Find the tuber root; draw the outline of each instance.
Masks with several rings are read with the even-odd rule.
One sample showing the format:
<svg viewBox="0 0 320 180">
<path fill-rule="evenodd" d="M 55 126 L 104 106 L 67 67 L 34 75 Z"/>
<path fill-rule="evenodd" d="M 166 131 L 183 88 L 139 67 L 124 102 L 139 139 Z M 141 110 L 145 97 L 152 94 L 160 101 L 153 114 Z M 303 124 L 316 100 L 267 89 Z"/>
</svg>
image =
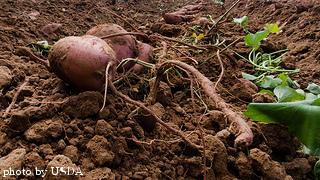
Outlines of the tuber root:
<svg viewBox="0 0 320 180">
<path fill-rule="evenodd" d="M 125 30 L 120 26 L 116 24 L 104 24 L 92 28 L 85 34 L 90 35 L 92 35 L 101 38 L 109 44 L 111 48 L 115 51 L 117 59 L 118 65 L 123 59 L 130 58 L 134 58 L 138 57 L 138 59 L 149 63 L 153 53 L 153 48 L 149 45 L 136 40 L 133 36 L 129 35 L 114 36 L 106 38 L 102 38 L 106 36 L 119 33 L 126 33 L 127 31 Z M 129 62 L 124 65 L 124 69 L 129 69 L 134 66 L 135 63 L 132 61 L 130 62 Z M 134 72 L 137 72 L 142 69 L 142 65 L 135 65 L 134 69 Z"/>
<path fill-rule="evenodd" d="M 157 66 L 157 71 L 158 69 L 156 83 L 158 79 L 158 76 L 161 80 L 161 77 L 164 71 L 168 68 L 175 66 L 182 68 L 188 71 L 195 76 L 203 88 L 205 92 L 210 98 L 211 102 L 208 103 L 216 104 L 215 105 L 216 107 L 223 112 L 228 119 L 238 127 L 239 133 L 238 137 L 235 140 L 234 145 L 236 148 L 239 147 L 247 147 L 252 143 L 253 139 L 253 134 L 249 126 L 243 118 L 238 114 L 231 110 L 229 106 L 216 92 L 214 87 L 215 87 L 214 83 L 212 82 L 206 77 L 193 67 L 183 62 L 174 60 L 169 60 Z M 154 89 L 158 87 L 153 87 Z"/>
<path fill-rule="evenodd" d="M 103 91 L 105 82 L 105 71 L 106 67 L 109 63 L 114 67 L 109 70 L 111 71 L 115 71 L 117 62 L 116 61 L 116 56 L 113 50 L 106 42 L 99 38 L 94 36 L 87 35 L 82 37 L 73 36 L 67 37 L 60 40 L 55 43 L 50 50 L 48 58 L 51 68 L 56 75 L 63 80 L 68 83 L 73 85 L 82 91 L 88 90 L 92 90 Z"/>
</svg>

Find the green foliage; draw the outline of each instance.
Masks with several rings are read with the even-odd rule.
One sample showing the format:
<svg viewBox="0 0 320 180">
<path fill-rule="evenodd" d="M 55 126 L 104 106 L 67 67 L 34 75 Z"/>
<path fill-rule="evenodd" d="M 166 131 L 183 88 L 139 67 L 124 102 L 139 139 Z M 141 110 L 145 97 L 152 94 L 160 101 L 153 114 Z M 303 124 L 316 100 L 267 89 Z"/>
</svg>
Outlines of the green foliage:
<svg viewBox="0 0 320 180">
<path fill-rule="evenodd" d="M 320 93 L 320 86 L 317 85 L 313 83 L 311 83 L 311 85 L 310 83 L 306 89 L 307 90 L 311 93 L 316 94 L 314 95 L 319 95 Z"/>
<path fill-rule="evenodd" d="M 244 115 L 245 115 L 253 120 L 268 123 L 275 123 L 287 126 L 292 133 L 306 146 L 304 149 L 306 153 L 312 152 L 313 153 L 317 152 L 316 155 L 320 155 L 319 148 L 320 150 L 320 135 L 317 129 L 320 125 L 320 86 L 313 83 L 309 84 L 305 90 L 299 89 L 299 84 L 291 80 L 291 79 L 285 72 L 276 77 L 271 75 L 265 76 L 263 80 L 258 83 L 259 87 L 265 88 L 259 92 L 262 93 L 267 92 L 276 98 L 278 103 L 250 103 Z M 248 74 L 242 73 L 244 78 L 251 80 L 256 80 L 257 77 Z M 320 168 L 316 170 L 320 172 Z"/>
<path fill-rule="evenodd" d="M 270 33 L 279 33 L 282 31 L 280 31 L 278 26 L 275 24 L 267 24 L 269 23 L 265 24 L 268 29 Z"/>
<path fill-rule="evenodd" d="M 274 89 L 274 88 L 282 83 L 282 80 L 280 78 L 276 78 L 272 75 L 267 75 L 269 76 L 265 76 L 264 79 L 256 83 L 258 86 L 259 87 L 266 89 Z"/>
<path fill-rule="evenodd" d="M 318 129 L 320 126 L 320 98 L 313 100 L 307 100 L 291 102 L 279 103 L 249 103 L 248 108 L 244 114 L 245 115 L 253 120 L 268 123 L 275 123 L 287 126 L 292 133 L 305 145 L 310 149 L 316 149 L 320 147 L 320 133 L 318 133 Z"/>
<path fill-rule="evenodd" d="M 246 43 L 247 46 L 252 47 L 253 47 L 255 51 L 257 50 L 256 46 L 260 45 L 260 42 L 265 39 L 266 39 L 270 32 L 271 33 L 279 33 L 280 31 L 277 25 L 275 24 L 265 24 L 267 28 L 267 30 L 258 31 L 258 32 L 254 34 L 247 31 L 248 33 L 244 39 Z M 244 28 L 248 25 L 244 24 L 248 21 L 248 19 L 245 15 L 243 18 L 239 18 L 241 19 L 240 24 Z"/>
<path fill-rule="evenodd" d="M 262 40 L 266 39 L 270 32 L 271 33 L 279 33 L 280 31 L 277 25 L 275 24 L 265 24 L 268 29 L 266 30 L 258 31 L 257 33 L 253 34 L 247 31 L 248 33 L 244 39 L 246 43 L 246 47 L 247 46 L 255 48 L 252 50 L 256 51 L 258 46 Z M 246 23 L 248 20 L 249 19 L 245 16 L 243 17 L 246 17 L 241 23 L 240 25 L 245 28 L 247 25 L 242 23 Z"/>
<path fill-rule="evenodd" d="M 244 39 L 246 46 L 251 47 L 252 49 L 249 54 L 248 59 L 238 54 L 242 58 L 246 59 L 250 64 L 252 64 L 255 71 L 256 78 L 250 77 L 249 81 L 254 79 L 256 84 L 260 85 L 265 88 L 265 84 L 270 83 L 270 78 L 265 76 L 272 73 L 279 72 L 281 73 L 284 72 L 288 74 L 293 73 L 299 72 L 299 69 L 293 70 L 288 70 L 282 69 L 279 65 L 281 62 L 281 58 L 287 53 L 287 49 L 269 53 L 263 53 L 257 52 L 260 46 L 261 41 L 266 39 L 270 33 L 280 33 L 279 27 L 275 24 L 266 24 L 266 30 L 262 30 L 255 33 L 251 33 L 246 29 L 248 20 L 248 19 L 245 15 L 241 18 L 235 18 L 231 21 L 241 26 L 247 34 Z M 261 81 L 265 81 L 265 83 L 261 83 Z"/>
<path fill-rule="evenodd" d="M 39 53 L 40 51 L 41 55 L 46 56 L 44 57 L 48 56 L 49 51 L 51 47 L 51 45 L 49 45 L 47 41 L 39 41 L 35 43 L 33 42 L 26 45 L 27 47 L 31 47 L 31 49 L 36 49 Z"/>
<path fill-rule="evenodd" d="M 274 93 L 278 100 L 278 102 L 290 102 L 294 100 L 304 100 L 305 98 L 305 96 L 299 93 L 295 90 L 294 89 L 284 85 L 280 85 L 274 88 Z"/>
<path fill-rule="evenodd" d="M 246 79 L 251 81 L 255 81 L 256 85 L 261 88 L 263 88 L 263 92 L 267 92 L 276 97 L 277 101 L 280 102 L 289 102 L 299 100 L 311 100 L 315 99 L 320 98 L 320 86 L 317 85 L 313 83 L 309 84 L 309 85 L 305 90 L 299 89 L 299 84 L 292 80 L 286 73 L 282 73 L 277 76 L 273 75 L 268 75 L 258 82 L 256 82 L 257 78 L 257 77 L 249 74 L 243 73 L 242 72 L 242 76 Z"/>
<path fill-rule="evenodd" d="M 305 146 L 301 147 L 303 151 L 311 155 L 320 157 L 320 135 L 318 132 L 318 127 L 320 127 L 320 86 L 313 83 L 309 84 L 305 91 L 301 89 L 296 89 L 300 86 L 290 79 L 287 74 L 283 73 L 276 78 L 273 76 L 266 76 L 262 86 L 269 89 L 264 89 L 259 92 L 260 94 L 266 92 L 275 96 L 278 103 L 250 103 L 244 115 L 245 115 L 253 120 L 268 123 L 277 123 L 288 127 L 291 133 L 295 135 Z M 315 179 L 320 179 L 320 159 L 313 168 L 312 175 Z M 255 76 L 249 75 L 242 76 L 251 79 L 255 79 Z"/>
<path fill-rule="evenodd" d="M 289 74 L 299 72 L 299 69 L 293 70 L 280 69 L 281 58 L 285 55 L 287 50 L 283 50 L 267 54 L 263 54 L 258 51 L 261 41 L 266 39 L 270 33 L 280 33 L 279 27 L 275 24 L 264 24 L 268 28 L 254 34 L 246 30 L 248 19 L 245 15 L 244 17 L 237 19 L 236 17 L 232 22 L 242 26 L 244 30 L 247 34 L 244 39 L 246 46 L 252 47 L 248 59 L 245 58 L 238 54 L 241 57 L 245 59 L 252 64 L 255 71 L 254 75 L 242 73 L 242 76 L 247 79 L 254 82 L 258 87 L 263 88 L 260 93 L 266 92 L 274 96 L 278 103 L 250 103 L 244 115 L 255 121 L 280 124 L 288 127 L 291 133 L 293 133 L 305 146 L 301 149 L 306 153 L 320 157 L 320 134 L 318 130 L 320 126 L 320 86 L 313 83 L 309 84 L 305 90 L 299 89 L 299 85 L 289 78 Z M 312 172 L 315 179 L 319 179 L 320 175 L 320 159 L 315 165 Z M 275 72 L 281 72 L 278 76 L 272 75 L 270 74 Z M 275 54 L 283 53 L 279 56 L 275 57 Z"/>
<path fill-rule="evenodd" d="M 246 35 L 244 39 L 246 43 L 246 46 L 253 47 L 255 47 L 261 44 L 259 43 L 268 36 L 269 32 L 268 30 L 262 30 L 264 31 L 260 31 L 254 34 L 249 33 L 249 34 Z"/>
<path fill-rule="evenodd" d="M 256 80 L 257 79 L 259 78 L 253 75 L 248 74 L 243 72 L 241 72 L 242 76 L 246 79 L 252 81 Z"/>
<path fill-rule="evenodd" d="M 232 22 L 237 24 L 243 27 L 246 32 L 246 29 L 245 29 L 247 26 L 246 22 L 247 24 L 248 21 L 248 17 L 246 16 L 241 17 L 243 18 L 234 18 Z"/>
</svg>

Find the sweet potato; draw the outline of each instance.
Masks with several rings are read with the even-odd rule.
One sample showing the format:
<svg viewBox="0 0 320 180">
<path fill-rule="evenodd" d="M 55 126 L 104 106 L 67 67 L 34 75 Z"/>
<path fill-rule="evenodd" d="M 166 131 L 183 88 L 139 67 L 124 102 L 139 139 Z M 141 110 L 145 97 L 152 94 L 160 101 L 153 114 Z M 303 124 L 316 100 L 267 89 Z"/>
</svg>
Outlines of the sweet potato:
<svg viewBox="0 0 320 180">
<path fill-rule="evenodd" d="M 178 24 L 182 22 L 191 22 L 195 18 L 194 14 L 197 14 L 202 7 L 203 4 L 201 3 L 199 4 L 192 5 L 194 4 L 192 4 L 183 6 L 182 8 L 177 9 L 177 11 L 169 13 L 162 13 L 162 20 L 160 20 L 161 22 L 164 21 L 165 23 L 172 24 Z"/>
<path fill-rule="evenodd" d="M 189 11 L 193 11 L 200 10 L 202 7 L 202 3 L 194 5 L 192 4 L 183 6 L 182 9 L 187 9 Z"/>
<path fill-rule="evenodd" d="M 81 37 L 73 36 L 67 37 L 60 40 L 55 43 L 50 50 L 48 58 L 51 68 L 57 76 L 66 82 L 75 86 L 82 91 L 88 90 L 92 90 L 103 91 L 105 82 L 105 70 L 107 65 L 110 64 L 114 67 L 109 70 L 111 71 L 115 71 L 116 59 L 116 55 L 112 48 L 106 42 L 101 39 L 94 36 L 86 35 Z"/>
<path fill-rule="evenodd" d="M 148 45 L 150 44 L 143 43 L 138 41 L 138 59 L 143 61 L 146 62 L 150 62 L 151 59 L 153 54 L 153 50 L 152 46 Z M 133 71 L 135 72 L 139 72 L 143 67 L 142 65 L 136 64 L 133 67 Z"/>
<path fill-rule="evenodd" d="M 182 16 L 186 14 L 180 15 L 181 14 L 167 13 L 163 13 L 162 16 L 165 22 L 169 24 L 178 24 L 182 22 L 183 22 Z"/>
<path fill-rule="evenodd" d="M 141 60 L 146 62 L 150 62 L 150 59 L 152 55 L 152 48 L 150 45 L 137 41 L 133 36 L 129 35 L 123 35 L 119 36 L 116 36 L 108 38 L 104 38 L 103 40 L 105 40 L 115 52 L 116 54 L 118 64 L 119 63 L 124 59 L 129 58 L 134 58 L 138 57 Z M 127 31 L 125 30 L 120 26 L 116 24 L 102 24 L 104 25 L 99 25 L 89 30 L 86 34 L 96 36 L 101 38 L 105 36 L 114 34 L 119 33 L 126 33 Z M 134 66 L 134 62 L 128 62 L 123 68 L 128 69 Z M 134 71 L 136 72 L 142 69 L 142 65 L 135 65 Z"/>
<path fill-rule="evenodd" d="M 136 40 L 131 36 L 129 35 L 125 35 L 123 36 L 118 36 L 102 39 L 105 41 L 109 44 L 111 48 L 115 51 L 118 63 L 123 59 L 128 58 L 132 58 L 137 57 L 138 52 L 138 48 Z M 113 34 L 127 32 L 126 30 L 125 30 L 120 26 L 116 24 L 102 24 L 104 25 L 99 25 L 92 28 L 85 34 L 90 35 L 91 35 L 99 37 L 102 37 Z M 130 62 L 125 65 L 125 69 L 127 69 L 133 66 L 135 64 L 132 62 Z"/>
<path fill-rule="evenodd" d="M 41 29 L 41 31 L 47 34 L 51 34 L 55 32 L 58 28 L 62 26 L 62 24 L 55 23 L 51 23 L 49 24 L 48 24 Z"/>
</svg>

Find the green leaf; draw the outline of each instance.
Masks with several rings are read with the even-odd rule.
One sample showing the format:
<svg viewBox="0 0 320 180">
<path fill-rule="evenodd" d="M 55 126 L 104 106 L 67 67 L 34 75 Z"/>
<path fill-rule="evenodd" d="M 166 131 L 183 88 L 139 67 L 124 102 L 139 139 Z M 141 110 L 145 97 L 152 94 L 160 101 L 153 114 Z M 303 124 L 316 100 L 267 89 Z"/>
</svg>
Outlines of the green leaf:
<svg viewBox="0 0 320 180">
<path fill-rule="evenodd" d="M 294 89 L 284 85 L 279 85 L 274 89 L 274 93 L 277 98 L 278 98 L 278 102 L 290 102 L 294 100 L 303 100 L 304 98 L 305 97 L 294 90 Z"/>
<path fill-rule="evenodd" d="M 44 56 L 47 56 L 50 48 L 53 46 L 49 45 L 47 41 L 39 41 L 35 43 L 33 42 L 26 45 L 28 47 L 32 47 L 30 48 L 35 49 L 39 52 Z"/>
<path fill-rule="evenodd" d="M 281 31 L 279 29 L 278 25 L 274 24 L 267 24 L 269 23 L 265 24 L 268 29 L 270 33 L 280 33 Z"/>
<path fill-rule="evenodd" d="M 320 98 L 317 99 L 316 98 L 312 104 L 314 106 L 320 106 Z"/>
<path fill-rule="evenodd" d="M 258 93 L 265 93 L 266 92 L 273 96 L 274 95 L 272 91 L 264 89 L 263 89 Z"/>
<path fill-rule="evenodd" d="M 296 92 L 302 96 L 304 96 L 305 98 L 306 94 L 302 89 L 295 89 Z M 312 98 L 315 99 L 317 98 Z"/>
<path fill-rule="evenodd" d="M 317 95 L 320 94 L 320 86 L 313 83 L 311 83 L 311 85 L 310 83 L 306 89 L 307 90 L 312 93 Z"/>
<path fill-rule="evenodd" d="M 318 96 L 312 93 L 306 93 L 305 95 L 305 99 L 308 100 L 317 99 L 318 97 Z"/>
<path fill-rule="evenodd" d="M 289 86 L 288 85 L 287 81 L 288 75 L 289 74 L 282 73 L 278 75 L 278 78 L 282 80 L 281 85 Z"/>
<path fill-rule="evenodd" d="M 253 120 L 268 123 L 275 123 L 287 126 L 292 133 L 305 145 L 310 149 L 314 150 L 320 147 L 320 135 L 319 131 L 320 123 L 320 100 L 319 98 L 315 100 L 307 100 L 291 102 L 283 103 L 249 103 L 247 111 L 243 114 L 245 115 Z"/>
<path fill-rule="evenodd" d="M 270 76 L 265 76 L 263 80 L 264 81 L 259 82 L 257 85 L 262 88 L 267 89 L 273 89 L 277 86 L 281 84 L 282 80 L 279 78 L 274 78 L 274 76 L 272 75 L 268 75 Z"/>
<path fill-rule="evenodd" d="M 248 74 L 243 72 L 241 72 L 243 78 L 247 79 L 248 80 L 253 81 L 257 79 L 259 77 L 257 77 L 253 75 Z"/>
<path fill-rule="evenodd" d="M 252 47 L 256 46 L 260 44 L 260 40 L 261 41 L 267 37 L 269 33 L 269 31 L 267 30 L 262 30 L 264 31 L 260 31 L 254 34 L 252 34 L 250 33 L 246 35 L 244 39 L 246 43 L 246 46 Z"/>
<path fill-rule="evenodd" d="M 320 157 L 320 148 L 319 148 L 312 150 L 308 148 L 305 146 L 303 146 L 302 149 L 303 152 L 308 154 L 312 156 L 316 156 Z"/>
<path fill-rule="evenodd" d="M 243 28 L 247 27 L 247 24 L 246 24 L 248 21 L 248 17 L 246 16 L 241 17 L 243 18 L 234 18 L 232 22 L 237 24 L 243 27 Z"/>
<path fill-rule="evenodd" d="M 300 87 L 300 86 L 296 81 L 292 81 L 292 80 L 289 76 L 287 79 L 288 86 L 294 88 L 295 89 Z"/>
<path fill-rule="evenodd" d="M 47 41 L 39 41 L 34 44 L 41 46 L 46 49 L 49 49 L 51 46 L 50 47 Z"/>
</svg>

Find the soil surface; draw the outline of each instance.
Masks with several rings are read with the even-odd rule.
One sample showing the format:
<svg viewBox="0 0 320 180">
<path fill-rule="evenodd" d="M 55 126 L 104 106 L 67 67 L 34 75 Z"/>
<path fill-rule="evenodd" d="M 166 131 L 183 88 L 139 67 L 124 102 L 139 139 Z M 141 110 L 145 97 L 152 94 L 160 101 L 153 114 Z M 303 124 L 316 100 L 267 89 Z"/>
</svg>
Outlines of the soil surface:
<svg viewBox="0 0 320 180">
<path fill-rule="evenodd" d="M 201 17 L 211 16 L 215 21 L 234 3 L 228 0 L 225 7 L 212 1 L 195 2 L 184 0 L 174 1 L 166 0 L 154 1 L 140 0 L 124 2 L 117 0 L 80 0 L 2 0 L 0 10 L 0 114 L 3 115 L 27 77 L 28 81 L 7 116 L 0 119 L 0 179 L 149 179 L 205 179 L 224 179 L 311 179 L 310 172 L 317 159 L 299 150 L 301 143 L 283 126 L 272 124 L 257 123 L 245 117 L 254 135 L 253 143 L 246 148 L 234 147 L 234 141 L 237 136 L 237 128 L 227 120 L 224 114 L 211 105 L 208 106 L 209 113 L 202 117 L 200 123 L 203 133 L 200 133 L 197 122 L 206 109 L 199 98 L 195 96 L 195 114 L 190 91 L 190 80 L 186 73 L 178 69 L 169 71 L 162 79 L 157 97 L 157 103 L 151 108 L 170 126 L 180 130 L 195 144 L 202 145 L 205 141 L 205 151 L 192 148 L 171 131 L 158 123 L 153 126 L 145 122 L 147 115 L 128 117 L 137 107 L 108 92 L 106 108 L 99 112 L 103 102 L 103 93 L 94 91 L 81 92 L 64 82 L 25 52 L 26 45 L 33 42 L 46 41 L 51 45 L 58 40 L 67 36 L 82 36 L 91 28 L 100 24 L 113 23 L 118 24 L 128 31 L 133 31 L 130 26 L 101 8 L 92 10 L 98 7 L 108 8 L 125 19 L 142 33 L 180 40 L 184 37 L 192 37 L 193 31 L 189 28 L 199 24 L 207 32 L 211 22 L 202 22 L 196 21 Z M 255 90 L 238 81 L 236 77 L 241 78 L 241 72 L 253 73 L 252 66 L 233 52 L 248 57 L 250 50 L 243 41 L 246 34 L 241 27 L 231 22 L 235 18 L 239 18 L 245 15 L 249 18 L 248 29 L 251 33 L 264 29 L 264 24 L 279 22 L 283 27 L 283 33 L 273 34 L 261 45 L 260 52 L 272 52 L 288 48 L 289 52 L 283 59 L 281 66 L 287 69 L 299 68 L 301 72 L 289 76 L 304 88 L 312 82 L 320 85 L 320 49 L 319 2 L 303 1 L 259 1 L 241 1 L 218 25 L 211 33 L 221 42 L 228 45 L 238 39 L 228 50 L 220 53 L 224 68 L 224 74 L 216 90 L 234 111 L 240 114 L 245 111 L 248 104 L 253 101 L 272 102 L 270 97 L 257 96 Z M 183 57 L 190 57 L 199 63 L 195 66 L 200 72 L 215 83 L 218 79 L 222 70 L 217 57 L 208 58 L 216 54 L 217 47 L 202 51 L 179 45 L 171 41 L 166 41 L 168 45 L 168 54 L 163 60 L 171 60 Z M 143 103 L 150 92 L 151 80 L 155 75 L 153 70 L 145 68 L 137 73 L 119 73 L 116 77 L 118 90 L 129 97 Z M 162 12 L 172 12 L 192 4 L 201 5 L 188 13 L 179 24 L 167 24 L 162 18 Z M 146 42 L 154 48 L 154 53 L 151 63 L 157 64 L 164 48 L 160 39 L 154 39 Z M 205 103 L 208 99 L 195 81 L 194 85 Z M 47 59 L 46 52 L 41 53 L 26 46 L 38 57 Z M 305 5 L 305 9 L 297 9 L 295 5 Z M 53 24 L 58 26 L 44 28 L 47 24 Z M 195 45 L 208 45 L 200 41 Z"/>
</svg>

